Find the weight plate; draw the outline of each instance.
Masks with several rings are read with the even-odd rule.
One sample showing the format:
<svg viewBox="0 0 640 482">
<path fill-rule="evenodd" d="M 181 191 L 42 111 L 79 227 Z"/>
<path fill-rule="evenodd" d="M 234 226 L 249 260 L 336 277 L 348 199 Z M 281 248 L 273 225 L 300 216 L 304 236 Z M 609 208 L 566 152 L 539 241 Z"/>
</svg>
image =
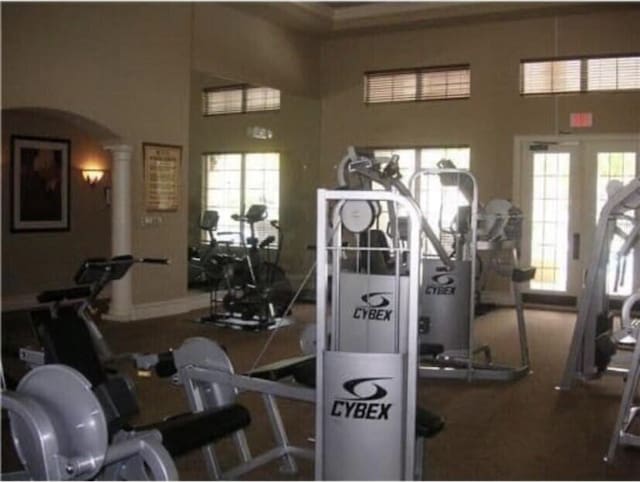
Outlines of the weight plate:
<svg viewBox="0 0 640 482">
<path fill-rule="evenodd" d="M 51 364 L 39 367 L 29 372 L 20 382 L 16 391 L 31 397 L 43 407 L 54 427 L 59 446 L 60 455 L 67 457 L 75 457 L 94 461 L 94 469 L 88 469 L 81 473 L 70 474 L 69 478 L 75 480 L 80 478 L 89 479 L 96 475 L 102 466 L 108 445 L 108 427 L 102 407 L 94 394 L 90 382 L 81 374 L 72 368 L 62 365 Z"/>
<path fill-rule="evenodd" d="M 370 228 L 374 221 L 374 209 L 369 201 L 359 200 L 353 201 L 346 201 L 341 208 L 342 223 L 348 230 L 354 233 L 360 233 Z"/>
</svg>

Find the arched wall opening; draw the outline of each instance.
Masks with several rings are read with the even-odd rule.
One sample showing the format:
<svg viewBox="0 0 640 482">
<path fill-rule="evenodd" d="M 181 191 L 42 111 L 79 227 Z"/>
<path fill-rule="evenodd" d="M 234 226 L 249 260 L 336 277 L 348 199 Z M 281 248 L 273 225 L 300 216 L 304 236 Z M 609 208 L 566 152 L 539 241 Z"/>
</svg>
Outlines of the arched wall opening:
<svg viewBox="0 0 640 482">
<path fill-rule="evenodd" d="M 111 155 L 103 149 L 104 142 L 118 142 L 118 136 L 111 130 L 85 117 L 71 112 L 42 108 L 28 108 L 2 109 L 2 293 L 3 311 L 12 308 L 17 309 L 34 303 L 36 294 L 42 290 L 73 286 L 73 277 L 81 262 L 88 257 L 111 256 L 111 210 L 109 192 L 111 185 Z M 68 219 L 68 229 L 57 231 L 17 231 L 12 228 L 11 197 L 18 179 L 12 177 L 11 163 L 35 162 L 12 151 L 12 138 L 25 137 L 40 139 L 56 139 L 69 142 L 68 172 L 69 176 Z M 95 186 L 91 186 L 82 178 L 82 169 L 105 169 L 105 175 Z"/>
</svg>

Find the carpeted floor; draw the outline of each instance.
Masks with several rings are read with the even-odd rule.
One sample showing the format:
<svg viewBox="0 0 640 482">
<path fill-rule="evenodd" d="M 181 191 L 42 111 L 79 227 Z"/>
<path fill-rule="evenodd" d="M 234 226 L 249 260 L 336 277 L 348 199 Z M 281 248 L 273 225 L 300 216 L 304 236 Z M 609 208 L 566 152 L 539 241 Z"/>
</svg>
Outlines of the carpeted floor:
<svg viewBox="0 0 640 482">
<path fill-rule="evenodd" d="M 514 383 L 420 380 L 419 403 L 445 416 L 447 421 L 446 429 L 427 444 L 425 475 L 427 479 L 450 480 L 603 480 L 616 479 L 637 480 L 640 475 L 640 450 L 620 449 L 612 466 L 602 463 L 619 405 L 623 384 L 621 378 L 608 377 L 563 393 L 554 390 L 562 371 L 575 318 L 575 314 L 528 310 L 526 314 L 533 371 L 528 377 Z M 270 333 L 248 333 L 193 323 L 198 313 L 129 323 L 101 322 L 100 326 L 114 351 L 158 351 L 177 346 L 190 335 L 211 337 L 226 347 L 238 373 L 249 369 Z M 476 327 L 477 341 L 491 344 L 496 362 L 516 363 L 518 355 L 514 313 L 510 310 L 500 310 L 478 319 Z M 145 423 L 181 411 L 185 406 L 181 389 L 155 378 L 135 378 L 142 412 L 138 422 Z M 300 305 L 295 308 L 296 324 L 278 332 L 262 363 L 299 355 L 298 340 L 303 327 L 314 319 L 314 305 Z M 296 445 L 312 447 L 308 439 L 313 436 L 314 407 L 308 404 L 282 401 L 281 408 L 291 441 Z M 248 438 L 254 455 L 266 449 L 272 442 L 261 400 L 257 395 L 243 394 L 240 399 L 251 410 L 253 421 L 248 431 Z M 8 356 L 29 332 L 24 315 L 3 316 L 3 353 Z M 313 465 L 301 460 L 299 474 L 291 476 L 281 473 L 276 464 L 252 472 L 246 479 L 257 480 L 304 480 L 313 478 Z M 195 452 L 179 459 L 177 465 L 182 479 L 199 480 L 207 478 L 200 452 Z M 222 441 L 220 451 L 222 464 L 233 463 L 231 445 Z M 18 369 L 8 361 L 5 369 Z"/>
</svg>

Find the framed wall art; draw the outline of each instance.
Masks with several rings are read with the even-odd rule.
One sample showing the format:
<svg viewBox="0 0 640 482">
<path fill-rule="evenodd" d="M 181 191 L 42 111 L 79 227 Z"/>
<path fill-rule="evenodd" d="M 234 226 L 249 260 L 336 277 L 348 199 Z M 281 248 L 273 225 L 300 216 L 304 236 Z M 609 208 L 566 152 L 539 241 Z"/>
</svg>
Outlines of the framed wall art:
<svg viewBox="0 0 640 482">
<path fill-rule="evenodd" d="M 145 188 L 145 210 L 150 211 L 177 211 L 179 204 L 179 190 L 182 147 L 169 145 L 147 143 L 143 143 L 144 180 Z"/>
<path fill-rule="evenodd" d="M 70 140 L 13 135 L 11 139 L 11 167 L 10 172 L 11 232 L 48 231 L 69 231 L 70 227 Z"/>
</svg>

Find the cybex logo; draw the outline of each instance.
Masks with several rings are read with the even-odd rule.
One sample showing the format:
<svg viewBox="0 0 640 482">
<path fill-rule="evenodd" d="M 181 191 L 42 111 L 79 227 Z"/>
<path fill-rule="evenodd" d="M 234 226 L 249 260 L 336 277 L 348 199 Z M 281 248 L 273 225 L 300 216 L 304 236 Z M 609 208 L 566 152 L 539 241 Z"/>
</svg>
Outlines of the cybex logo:
<svg viewBox="0 0 640 482">
<path fill-rule="evenodd" d="M 383 403 L 375 401 L 385 398 L 388 393 L 386 389 L 374 382 L 377 381 L 392 379 L 389 377 L 374 377 L 370 378 L 359 378 L 346 381 L 343 385 L 344 390 L 353 396 L 349 398 L 339 398 L 334 400 L 330 415 L 336 417 L 357 419 L 378 420 L 387 420 L 389 417 L 389 411 L 392 405 L 391 403 Z"/>
<path fill-rule="evenodd" d="M 366 305 L 354 308 L 353 318 L 360 319 L 386 321 L 390 321 L 392 310 L 385 308 L 391 304 L 389 297 L 393 294 L 389 292 L 374 292 L 370 293 L 367 293 L 361 296 L 361 299 Z"/>
<path fill-rule="evenodd" d="M 444 267 L 440 267 L 435 270 L 441 272 L 431 277 L 431 283 L 427 285 L 425 293 L 429 295 L 454 295 L 456 290 L 455 283 L 455 279 L 452 272 L 448 271 Z"/>
</svg>

